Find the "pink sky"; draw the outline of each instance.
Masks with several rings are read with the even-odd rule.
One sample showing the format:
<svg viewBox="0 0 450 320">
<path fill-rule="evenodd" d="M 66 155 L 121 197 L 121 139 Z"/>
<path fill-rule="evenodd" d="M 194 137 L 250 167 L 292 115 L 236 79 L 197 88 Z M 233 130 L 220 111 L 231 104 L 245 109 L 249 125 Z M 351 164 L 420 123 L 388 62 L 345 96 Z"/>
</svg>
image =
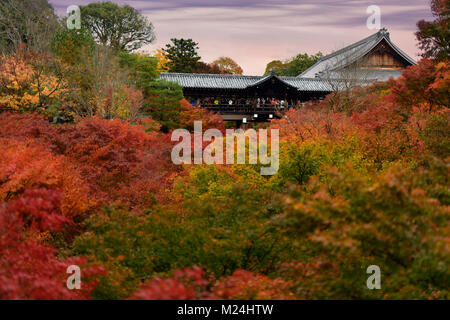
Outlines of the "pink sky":
<svg viewBox="0 0 450 320">
<path fill-rule="evenodd" d="M 417 21 L 421 19 L 432 20 L 428 0 L 351 0 L 347 1 L 333 0 L 225 0 L 221 1 L 209 0 L 154 0 L 150 1 L 113 1 L 122 4 L 126 3 L 138 9 L 151 20 L 155 27 L 157 41 L 143 49 L 150 52 L 163 46 L 173 38 L 191 38 L 200 44 L 199 53 L 203 61 L 210 62 L 221 56 L 230 56 L 243 67 L 245 75 L 263 75 L 267 63 L 273 60 L 282 60 L 303 52 L 311 54 L 320 51 L 325 54 L 362 39 L 377 31 L 366 28 L 367 15 L 366 10 L 369 5 L 378 5 L 381 9 L 381 24 L 390 31 L 392 41 L 413 58 L 418 59 L 418 51 L 414 34 Z M 50 0 L 61 15 L 69 5 L 84 5 L 93 1 L 81 0 Z"/>
</svg>

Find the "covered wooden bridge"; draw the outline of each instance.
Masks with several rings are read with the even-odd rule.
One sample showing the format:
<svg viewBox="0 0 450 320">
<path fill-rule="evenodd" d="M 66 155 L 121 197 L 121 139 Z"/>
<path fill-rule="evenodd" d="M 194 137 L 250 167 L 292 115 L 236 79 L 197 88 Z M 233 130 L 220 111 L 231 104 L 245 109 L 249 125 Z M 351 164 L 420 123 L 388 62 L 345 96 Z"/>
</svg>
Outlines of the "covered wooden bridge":
<svg viewBox="0 0 450 320">
<path fill-rule="evenodd" d="M 332 91 L 332 86 L 326 81 L 319 79 L 309 79 L 294 77 L 280 77 L 273 73 L 265 76 L 222 75 L 207 74 L 161 73 L 161 79 L 176 82 L 183 87 L 184 95 L 191 103 L 221 114 L 225 120 L 234 121 L 253 121 L 258 122 L 280 117 L 284 111 L 297 106 L 304 102 L 321 98 Z"/>
</svg>

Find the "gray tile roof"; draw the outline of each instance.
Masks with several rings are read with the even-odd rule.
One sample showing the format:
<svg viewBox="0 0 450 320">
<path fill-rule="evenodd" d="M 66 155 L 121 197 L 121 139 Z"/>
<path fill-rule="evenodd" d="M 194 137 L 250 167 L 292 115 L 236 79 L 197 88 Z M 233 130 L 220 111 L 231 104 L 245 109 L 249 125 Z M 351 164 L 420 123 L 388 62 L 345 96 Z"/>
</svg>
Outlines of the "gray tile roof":
<svg viewBox="0 0 450 320">
<path fill-rule="evenodd" d="M 166 80 L 176 82 L 182 86 L 186 88 L 205 88 L 212 89 L 216 88 L 239 89 L 244 89 L 249 86 L 253 84 L 263 77 L 253 76 L 231 75 L 203 74 L 177 73 L 161 73 L 160 78 Z"/>
<path fill-rule="evenodd" d="M 328 55 L 323 57 L 315 64 L 297 77 L 312 78 L 317 77 L 323 72 L 329 70 L 335 70 L 344 67 L 357 61 L 367 54 L 383 40 L 384 40 L 401 56 L 409 63 L 414 66 L 417 63 L 394 44 L 390 39 L 389 32 L 384 28 L 378 32 L 364 39 Z"/>
<path fill-rule="evenodd" d="M 327 81 L 319 79 L 311 78 L 286 77 L 280 77 L 280 79 L 281 79 L 287 83 L 295 87 L 300 91 L 312 91 L 329 92 L 333 91 L 331 84 Z"/>
<path fill-rule="evenodd" d="M 293 77 L 279 77 L 273 74 L 265 76 L 224 75 L 210 74 L 168 73 L 161 73 L 160 79 L 176 82 L 185 88 L 225 89 L 244 89 L 255 86 L 273 77 L 277 78 L 288 85 L 297 88 L 299 91 L 326 92 L 332 91 L 332 87 L 327 81 L 319 79 L 313 79 Z"/>
</svg>

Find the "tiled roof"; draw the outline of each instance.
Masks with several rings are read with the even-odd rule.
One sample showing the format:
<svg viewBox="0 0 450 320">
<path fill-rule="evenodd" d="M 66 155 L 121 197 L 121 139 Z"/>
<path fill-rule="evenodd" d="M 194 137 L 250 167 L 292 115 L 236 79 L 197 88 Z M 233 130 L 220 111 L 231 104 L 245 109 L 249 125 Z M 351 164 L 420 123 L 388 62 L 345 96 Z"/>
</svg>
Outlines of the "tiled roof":
<svg viewBox="0 0 450 320">
<path fill-rule="evenodd" d="M 185 88 L 205 88 L 212 89 L 216 88 L 239 89 L 244 89 L 249 86 L 260 80 L 263 77 L 253 76 L 231 75 L 203 74 L 177 73 L 161 73 L 160 78 L 166 80 L 176 82 Z"/>
<path fill-rule="evenodd" d="M 300 91 L 308 91 L 327 92 L 332 91 L 332 86 L 327 81 L 318 79 L 313 79 L 293 77 L 279 77 L 273 74 L 266 76 L 254 76 L 232 75 L 202 74 L 176 73 L 161 73 L 160 79 L 176 82 L 185 88 L 225 89 L 244 89 L 255 86 L 266 81 L 274 76 L 288 85 L 296 88 Z"/>
<path fill-rule="evenodd" d="M 286 77 L 279 77 L 287 83 L 295 87 L 300 91 L 312 91 L 329 92 L 333 91 L 331 84 L 327 81 L 319 79 L 311 78 Z"/>
<path fill-rule="evenodd" d="M 417 63 L 394 44 L 390 39 L 389 32 L 383 28 L 378 32 L 366 38 L 331 54 L 323 57 L 315 64 L 297 77 L 312 78 L 317 77 L 323 72 L 329 70 L 335 70 L 344 67 L 357 61 L 367 54 L 383 40 L 384 40 L 401 56 L 409 63 L 413 65 Z"/>
</svg>

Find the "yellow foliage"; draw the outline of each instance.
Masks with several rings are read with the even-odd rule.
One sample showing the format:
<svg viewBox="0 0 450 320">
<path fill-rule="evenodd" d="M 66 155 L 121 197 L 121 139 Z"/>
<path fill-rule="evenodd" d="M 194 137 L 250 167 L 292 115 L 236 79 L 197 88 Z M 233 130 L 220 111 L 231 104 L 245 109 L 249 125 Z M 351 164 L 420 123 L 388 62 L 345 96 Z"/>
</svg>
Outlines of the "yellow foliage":
<svg viewBox="0 0 450 320">
<path fill-rule="evenodd" d="M 167 57 L 167 55 L 164 50 L 160 49 L 158 49 L 154 51 L 153 55 L 158 59 L 158 63 L 157 70 L 160 72 L 167 72 L 169 71 L 169 67 L 168 66 L 169 60 Z"/>
<path fill-rule="evenodd" d="M 39 107 L 46 109 L 48 106 L 48 99 L 53 98 L 59 98 L 63 90 L 63 82 L 55 76 L 36 69 L 32 64 L 34 57 L 26 57 L 19 53 L 13 55 L 7 56 L 0 59 L 0 107 L 5 107 L 17 110 L 35 110 Z"/>
</svg>

